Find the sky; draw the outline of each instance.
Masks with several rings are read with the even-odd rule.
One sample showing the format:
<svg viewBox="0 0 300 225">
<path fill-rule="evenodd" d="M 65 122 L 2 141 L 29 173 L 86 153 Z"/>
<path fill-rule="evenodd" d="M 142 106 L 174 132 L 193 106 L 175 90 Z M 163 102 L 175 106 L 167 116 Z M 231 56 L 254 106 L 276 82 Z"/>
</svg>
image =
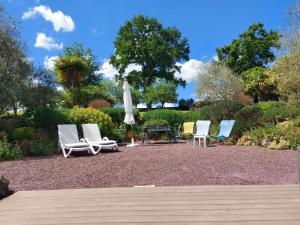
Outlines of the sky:
<svg viewBox="0 0 300 225">
<path fill-rule="evenodd" d="M 181 73 L 175 75 L 186 80 L 187 84 L 185 88 L 180 87 L 177 91 L 179 98 L 195 98 L 195 79 L 197 75 L 197 69 L 216 57 L 216 48 L 229 44 L 231 40 L 247 29 L 252 23 L 261 22 L 265 24 L 266 29 L 280 30 L 284 22 L 287 10 L 296 0 L 108 0 L 14 0 L 0 0 L 0 4 L 4 6 L 5 11 L 16 18 L 21 28 L 21 38 L 25 41 L 29 57 L 35 65 L 44 66 L 51 69 L 53 65 L 53 59 L 62 53 L 63 47 L 71 45 L 75 42 L 82 42 L 84 46 L 92 49 L 99 63 L 99 69 L 107 79 L 113 79 L 116 70 L 110 65 L 108 60 L 114 51 L 114 41 L 118 31 L 125 22 L 140 14 L 157 18 L 165 27 L 174 26 L 182 32 L 182 36 L 189 40 L 190 48 L 190 60 L 186 62 L 181 62 Z M 132 69 L 138 69 L 137 65 L 131 65 L 128 72 Z"/>
</svg>

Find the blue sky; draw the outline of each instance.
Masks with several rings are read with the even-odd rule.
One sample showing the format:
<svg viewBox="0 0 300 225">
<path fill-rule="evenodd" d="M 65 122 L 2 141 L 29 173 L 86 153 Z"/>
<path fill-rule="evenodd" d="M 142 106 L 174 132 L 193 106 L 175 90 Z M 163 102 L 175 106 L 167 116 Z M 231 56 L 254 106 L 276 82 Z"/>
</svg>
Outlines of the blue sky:
<svg viewBox="0 0 300 225">
<path fill-rule="evenodd" d="M 246 30 L 249 25 L 255 22 L 263 22 L 267 29 L 278 30 L 284 21 L 286 10 L 296 1 L 292 0 L 186 0 L 111 0 L 107 1 L 97 0 L 47 0 L 0 0 L 6 11 L 17 19 L 21 24 L 21 36 L 27 46 L 29 56 L 36 65 L 43 65 L 51 59 L 61 53 L 61 47 L 70 45 L 74 42 L 83 42 L 86 47 L 92 48 L 100 64 L 104 63 L 102 70 L 110 78 L 113 71 L 106 59 L 113 53 L 114 47 L 113 42 L 119 29 L 126 21 L 136 15 L 142 14 L 155 17 L 166 26 L 176 26 L 189 41 L 191 50 L 190 57 L 191 61 L 183 65 L 184 72 L 179 76 L 189 79 L 187 87 L 178 89 L 179 97 L 185 98 L 194 97 L 195 93 L 194 87 L 193 74 L 195 67 L 203 62 L 211 60 L 216 54 L 215 49 L 229 43 L 242 32 Z"/>
</svg>

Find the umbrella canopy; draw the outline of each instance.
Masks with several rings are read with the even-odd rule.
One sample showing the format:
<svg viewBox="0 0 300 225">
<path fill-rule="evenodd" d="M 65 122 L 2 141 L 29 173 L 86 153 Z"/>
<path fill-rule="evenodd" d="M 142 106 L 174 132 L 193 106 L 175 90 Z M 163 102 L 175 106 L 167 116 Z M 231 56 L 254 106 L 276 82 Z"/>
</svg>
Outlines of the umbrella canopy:
<svg viewBox="0 0 300 225">
<path fill-rule="evenodd" d="M 130 87 L 126 79 L 123 85 L 124 92 L 123 94 L 123 98 L 125 110 L 126 115 L 125 116 L 124 122 L 127 124 L 131 125 L 135 123 L 135 121 L 133 113 L 132 99 L 130 89 Z"/>
</svg>

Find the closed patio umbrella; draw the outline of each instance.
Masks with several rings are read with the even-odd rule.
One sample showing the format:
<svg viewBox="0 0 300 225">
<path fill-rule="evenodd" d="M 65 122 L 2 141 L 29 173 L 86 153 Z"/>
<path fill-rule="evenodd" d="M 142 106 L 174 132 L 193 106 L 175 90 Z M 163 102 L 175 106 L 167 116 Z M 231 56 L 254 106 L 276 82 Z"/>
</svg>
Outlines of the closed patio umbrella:
<svg viewBox="0 0 300 225">
<path fill-rule="evenodd" d="M 125 110 L 125 115 L 124 122 L 129 125 L 131 125 L 131 144 L 127 145 L 127 147 L 133 147 L 138 145 L 134 143 L 134 139 L 132 133 L 132 125 L 135 124 L 135 121 L 133 113 L 132 97 L 131 96 L 130 87 L 126 79 L 123 85 L 123 91 L 124 89 L 123 98 Z"/>
</svg>

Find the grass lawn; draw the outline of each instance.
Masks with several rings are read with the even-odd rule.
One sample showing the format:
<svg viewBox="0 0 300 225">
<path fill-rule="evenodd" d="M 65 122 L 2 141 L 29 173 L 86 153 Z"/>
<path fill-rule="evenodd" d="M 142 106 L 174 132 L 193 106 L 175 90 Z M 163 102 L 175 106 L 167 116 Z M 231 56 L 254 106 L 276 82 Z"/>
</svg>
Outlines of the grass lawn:
<svg viewBox="0 0 300 225">
<path fill-rule="evenodd" d="M 23 160 L 15 161 L 0 162 L 0 169 L 1 173 L 10 180 L 11 186 L 14 190 L 56 189 L 77 188 L 102 187 L 119 187 L 141 185 L 172 186 L 193 185 L 244 184 L 284 184 L 297 183 L 297 152 L 292 150 L 278 151 L 255 147 L 244 147 L 225 145 L 216 145 L 212 147 L 204 148 L 193 147 L 190 143 L 167 144 L 161 143 L 157 143 L 134 148 L 120 147 L 120 152 L 111 152 L 101 153 L 95 156 L 87 155 L 81 155 L 65 159 L 62 155 L 58 155 L 49 157 L 31 158 L 27 158 Z"/>
</svg>

